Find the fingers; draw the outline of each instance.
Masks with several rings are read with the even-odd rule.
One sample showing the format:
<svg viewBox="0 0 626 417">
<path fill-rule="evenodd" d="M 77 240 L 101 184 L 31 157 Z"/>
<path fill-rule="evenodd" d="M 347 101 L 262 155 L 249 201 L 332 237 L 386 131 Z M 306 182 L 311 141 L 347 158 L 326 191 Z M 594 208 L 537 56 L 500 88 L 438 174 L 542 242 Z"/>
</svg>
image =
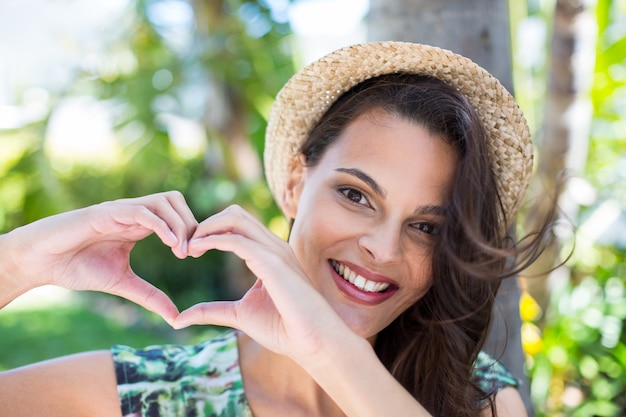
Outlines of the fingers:
<svg viewBox="0 0 626 417">
<path fill-rule="evenodd" d="M 225 209 L 208 218 L 199 224 L 190 240 L 190 245 L 189 256 L 198 257 L 205 253 L 208 249 L 215 249 L 228 250 L 230 249 L 212 247 L 206 239 L 212 236 L 221 235 L 240 235 L 256 242 L 262 245 L 284 245 L 286 242 L 267 229 L 260 221 L 238 205 L 232 205 Z"/>
<path fill-rule="evenodd" d="M 188 241 L 195 231 L 198 225 L 198 223 L 186 202 L 182 193 L 175 191 L 172 192 L 164 193 L 164 196 L 174 210 L 176 214 L 173 219 L 166 219 L 171 226 L 173 221 L 173 225 L 172 230 L 179 243 L 173 250 L 174 254 L 180 258 L 183 258 L 187 256 Z M 182 219 L 182 224 L 178 221 Z"/>
<path fill-rule="evenodd" d="M 243 260 L 249 269 L 264 285 L 264 289 L 285 321 L 293 321 L 294 317 L 309 314 L 314 315 L 327 305 L 323 298 L 308 279 L 291 247 L 283 240 L 266 229 L 250 215 L 246 215 L 241 208 L 233 207 L 208 219 L 200 224 L 190 243 L 189 250 L 190 256 L 198 256 L 207 251 L 214 249 L 231 252 Z"/>
<path fill-rule="evenodd" d="M 176 329 L 181 329 L 191 325 L 202 324 L 208 324 L 241 329 L 238 324 L 235 304 L 238 302 L 228 301 L 216 301 L 197 304 L 180 313 L 170 324 Z"/>
<path fill-rule="evenodd" d="M 163 243 L 171 247 L 174 254 L 181 259 L 187 256 L 188 241 L 196 229 L 198 224 L 194 216 L 181 193 L 177 191 L 172 191 L 133 199 L 124 199 L 105 204 L 109 204 L 110 212 L 115 221 L 128 227 L 140 226 L 151 232 L 157 234 Z M 137 236 L 141 239 L 146 236 Z M 102 229 L 106 231 L 106 226 Z"/>
<path fill-rule="evenodd" d="M 214 249 L 232 252 L 245 262 L 250 270 L 261 280 L 270 279 L 282 276 L 299 275 L 305 278 L 301 266 L 289 244 L 266 228 L 263 224 L 239 206 L 232 206 L 200 223 L 190 241 L 189 255 L 195 257 L 201 256 L 204 252 Z"/>
<path fill-rule="evenodd" d="M 107 292 L 122 297 L 139 305 L 146 309 L 159 315 L 172 326 L 179 313 L 178 309 L 168 296 L 162 291 L 134 274 L 132 274 L 126 279 L 119 281 L 118 285 Z"/>
</svg>

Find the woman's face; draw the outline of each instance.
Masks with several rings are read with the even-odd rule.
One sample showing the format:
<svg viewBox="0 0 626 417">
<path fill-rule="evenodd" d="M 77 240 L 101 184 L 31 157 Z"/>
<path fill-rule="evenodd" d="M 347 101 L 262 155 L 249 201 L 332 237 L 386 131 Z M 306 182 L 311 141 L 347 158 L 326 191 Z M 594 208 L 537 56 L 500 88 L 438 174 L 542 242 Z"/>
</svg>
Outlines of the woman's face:
<svg viewBox="0 0 626 417">
<path fill-rule="evenodd" d="M 327 150 L 316 166 L 304 167 L 302 156 L 294 163 L 283 206 L 286 214 L 295 219 L 290 237 L 290 243 L 313 284 L 349 326 L 360 336 L 372 338 L 427 292 L 431 285 L 431 252 L 440 228 L 458 160 L 456 149 L 441 139 L 433 136 L 417 124 L 379 110 L 362 115 L 348 125 L 341 135 Z"/>
</svg>

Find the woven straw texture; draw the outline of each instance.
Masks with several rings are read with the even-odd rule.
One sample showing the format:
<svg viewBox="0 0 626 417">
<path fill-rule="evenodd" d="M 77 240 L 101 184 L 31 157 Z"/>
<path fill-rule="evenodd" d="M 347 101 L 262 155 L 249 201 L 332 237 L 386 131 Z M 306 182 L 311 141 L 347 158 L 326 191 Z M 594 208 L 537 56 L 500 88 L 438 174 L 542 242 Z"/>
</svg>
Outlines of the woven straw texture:
<svg viewBox="0 0 626 417">
<path fill-rule="evenodd" d="M 475 107 L 488 133 L 492 164 L 508 220 L 512 220 L 522 200 L 530 179 L 533 161 L 533 149 L 528 127 L 520 109 L 509 92 L 488 72 L 468 59 L 444 49 L 418 44 L 402 42 L 374 42 L 345 47 L 330 54 L 307 66 L 291 78 L 279 92 L 271 110 L 266 133 L 264 160 L 267 180 L 274 197 L 280 206 L 292 160 L 311 129 L 340 95 L 364 80 L 388 73 L 413 73 L 436 77 L 461 91 Z"/>
</svg>

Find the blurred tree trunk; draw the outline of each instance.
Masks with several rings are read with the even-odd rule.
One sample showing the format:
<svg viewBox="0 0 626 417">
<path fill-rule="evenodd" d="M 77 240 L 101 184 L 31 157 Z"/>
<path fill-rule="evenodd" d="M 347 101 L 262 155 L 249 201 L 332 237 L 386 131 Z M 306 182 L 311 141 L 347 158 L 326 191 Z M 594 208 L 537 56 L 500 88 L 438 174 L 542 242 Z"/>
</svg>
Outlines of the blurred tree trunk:
<svg viewBox="0 0 626 417">
<path fill-rule="evenodd" d="M 508 4 L 506 0 L 440 0 L 436 2 L 424 0 L 371 0 L 368 27 L 368 40 L 390 40 L 409 41 L 433 45 L 454 51 L 471 59 L 492 73 L 512 93 L 512 63 Z M 486 345 L 484 349 L 502 362 L 523 383 L 520 390 L 529 414 L 533 415 L 528 382 L 524 369 L 524 355 L 521 343 L 521 321 L 519 311 L 520 290 L 516 279 L 508 279 L 503 282 L 494 307 L 493 323 Z"/>
<path fill-rule="evenodd" d="M 593 73 L 595 57 L 595 35 L 594 14 L 589 10 L 589 1 L 579 0 L 557 0 L 553 18 L 552 35 L 549 49 L 550 54 L 545 116 L 542 132 L 537 138 L 537 169 L 530 188 L 532 202 L 525 219 L 528 230 L 532 230 L 540 220 L 548 215 L 550 199 L 543 196 L 545 190 L 560 196 L 559 203 L 565 217 L 572 220 L 576 218 L 578 206 L 566 186 L 565 178 L 582 174 L 586 162 L 592 112 L 592 107 L 588 93 Z M 545 273 L 560 261 L 560 241 L 556 238 L 542 255 L 523 275 L 530 277 L 524 280 L 527 289 L 545 312 L 549 301 L 549 281 Z M 557 220 L 557 212 L 551 220 Z"/>
<path fill-rule="evenodd" d="M 265 111 L 265 103 L 272 99 L 292 73 L 292 57 L 282 43 L 288 28 L 287 23 L 272 21 L 270 8 L 263 0 L 252 0 L 245 2 L 218 0 L 190 0 L 194 15 L 193 45 L 188 65 L 200 67 L 193 69 L 194 77 L 203 77 L 197 88 L 204 88 L 206 101 L 201 121 L 207 132 L 209 144 L 205 153 L 205 160 L 208 182 L 214 177 L 242 190 L 263 182 L 262 160 L 258 137 L 262 138 L 262 125 L 261 114 Z M 255 277 L 238 257 L 230 253 L 222 253 L 226 261 L 226 274 L 229 278 L 220 282 L 220 295 L 229 299 L 238 299 L 254 284 Z M 237 202 L 259 218 L 272 213 L 271 208 L 260 209 L 253 201 L 252 193 L 245 191 L 246 197 L 237 197 Z M 259 19 L 269 24 L 266 32 L 250 35 L 249 28 L 250 20 Z M 211 208 L 217 211 L 233 201 L 229 200 Z"/>
<path fill-rule="evenodd" d="M 215 155 L 216 150 L 209 147 L 206 157 L 208 168 L 212 170 L 219 169 L 235 180 L 242 179 L 251 181 L 262 179 L 262 170 L 260 158 L 253 148 L 246 131 L 245 118 L 247 110 L 244 99 L 229 83 L 226 76 L 222 73 L 224 69 L 217 64 L 220 70 L 214 72 L 208 81 L 213 92 L 213 103 L 207 107 L 204 119 L 206 125 L 227 142 L 223 144 L 222 149 Z M 215 0 L 209 1 L 193 0 L 191 3 L 193 7 L 196 26 L 195 37 L 196 44 L 206 46 L 219 40 L 228 39 L 234 30 L 233 17 L 226 14 L 227 9 L 223 0 Z M 220 52 L 215 54 L 216 60 L 225 53 Z M 225 48 L 226 42 L 222 42 L 219 48 Z M 206 67 L 211 68 L 211 62 L 206 62 Z"/>
</svg>

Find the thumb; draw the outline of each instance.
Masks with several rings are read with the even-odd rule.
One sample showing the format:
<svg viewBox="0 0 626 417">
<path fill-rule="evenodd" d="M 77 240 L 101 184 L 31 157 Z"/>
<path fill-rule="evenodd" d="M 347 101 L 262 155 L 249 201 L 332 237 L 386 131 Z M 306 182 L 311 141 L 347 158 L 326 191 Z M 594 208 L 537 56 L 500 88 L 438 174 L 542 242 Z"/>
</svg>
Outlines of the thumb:
<svg viewBox="0 0 626 417">
<path fill-rule="evenodd" d="M 212 302 L 206 302 L 197 304 L 185 310 L 176 317 L 174 319 L 171 324 L 176 330 L 196 324 L 208 324 L 227 327 L 237 328 L 237 318 L 236 307 L 237 301 L 216 301 Z"/>
<path fill-rule="evenodd" d="M 120 282 L 118 286 L 111 290 L 110 293 L 124 298 L 139 305 L 148 310 L 160 316 L 172 326 L 175 319 L 179 313 L 178 309 L 169 297 L 161 290 L 134 274 L 133 274 L 126 279 Z"/>
</svg>

